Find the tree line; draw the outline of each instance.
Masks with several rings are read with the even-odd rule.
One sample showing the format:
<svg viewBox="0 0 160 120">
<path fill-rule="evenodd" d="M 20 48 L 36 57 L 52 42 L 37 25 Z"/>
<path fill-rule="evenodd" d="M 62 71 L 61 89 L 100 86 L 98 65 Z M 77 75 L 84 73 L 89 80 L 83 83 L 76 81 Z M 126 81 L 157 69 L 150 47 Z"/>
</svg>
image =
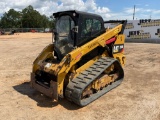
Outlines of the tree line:
<svg viewBox="0 0 160 120">
<path fill-rule="evenodd" d="M 17 11 L 13 9 L 11 9 L 7 12 L 4 13 L 0 19 L 0 28 L 4 29 L 5 28 L 45 28 L 43 29 L 48 28 L 54 28 L 54 20 L 52 16 L 48 17 L 46 15 L 42 15 L 30 5 L 29 6 L 23 9 L 21 10 L 23 11 Z"/>
</svg>

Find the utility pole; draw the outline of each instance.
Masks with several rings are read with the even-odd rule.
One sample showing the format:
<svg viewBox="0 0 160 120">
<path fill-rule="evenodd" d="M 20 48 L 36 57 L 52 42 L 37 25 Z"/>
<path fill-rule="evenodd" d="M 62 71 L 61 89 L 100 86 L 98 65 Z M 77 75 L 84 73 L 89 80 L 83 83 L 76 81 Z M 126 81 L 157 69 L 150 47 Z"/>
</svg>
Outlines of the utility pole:
<svg viewBox="0 0 160 120">
<path fill-rule="evenodd" d="M 133 17 L 133 21 L 134 20 L 135 14 L 135 7 L 137 6 L 134 5 Z"/>
<path fill-rule="evenodd" d="M 150 13 L 150 18 L 151 20 L 152 16 Z"/>
</svg>

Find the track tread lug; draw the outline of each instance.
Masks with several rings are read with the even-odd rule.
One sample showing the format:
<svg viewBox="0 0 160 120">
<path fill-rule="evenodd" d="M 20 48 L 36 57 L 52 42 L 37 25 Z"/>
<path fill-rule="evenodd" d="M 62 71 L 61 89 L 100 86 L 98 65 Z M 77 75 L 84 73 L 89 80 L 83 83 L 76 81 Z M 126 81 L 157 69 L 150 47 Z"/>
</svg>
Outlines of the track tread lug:
<svg viewBox="0 0 160 120">
<path fill-rule="evenodd" d="M 78 89 L 83 89 L 79 86 L 73 86 Z"/>
<path fill-rule="evenodd" d="M 90 103 L 98 98 L 107 92 L 115 87 L 120 84 L 120 83 L 123 79 L 123 75 L 122 78 L 119 80 L 115 81 L 116 84 L 112 83 L 114 85 L 109 85 L 107 86 L 108 90 L 106 88 L 106 91 L 103 91 L 104 89 L 102 91 L 104 92 L 100 93 L 96 93 L 96 97 L 92 97 L 95 95 L 93 94 L 91 98 L 92 99 L 88 98 L 87 97 L 87 102 L 85 101 L 86 99 L 82 99 L 81 101 L 81 95 L 87 86 L 91 84 L 91 82 L 95 80 L 100 74 L 102 74 L 105 69 L 106 69 L 115 62 L 119 63 L 119 71 L 120 69 L 123 73 L 123 70 L 120 64 L 116 59 L 107 57 L 103 57 L 101 58 L 91 66 L 87 69 L 81 73 L 75 78 L 74 78 L 72 82 L 69 82 L 69 84 L 67 86 L 65 93 L 67 99 L 74 102 L 75 103 L 81 106 L 84 106 Z"/>
</svg>

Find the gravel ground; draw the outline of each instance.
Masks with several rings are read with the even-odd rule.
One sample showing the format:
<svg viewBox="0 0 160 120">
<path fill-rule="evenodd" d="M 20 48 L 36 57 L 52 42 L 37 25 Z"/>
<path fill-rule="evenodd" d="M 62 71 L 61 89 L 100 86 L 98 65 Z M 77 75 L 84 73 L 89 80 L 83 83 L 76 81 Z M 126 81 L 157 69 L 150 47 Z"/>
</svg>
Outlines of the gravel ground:
<svg viewBox="0 0 160 120">
<path fill-rule="evenodd" d="M 57 103 L 52 102 L 51 99 L 45 96 L 33 89 L 29 85 L 30 77 L 30 73 L 32 68 L 32 64 L 37 55 L 41 52 L 43 48 L 51 42 L 51 33 L 22 33 L 13 35 L 0 36 L 0 119 L 9 120 L 67 120 L 110 120 L 160 120 L 160 44 L 129 43 L 125 43 L 126 64 L 124 69 L 125 71 L 125 78 L 121 85 L 115 89 L 111 91 L 92 103 L 85 107 L 81 108 L 74 104 L 69 102 L 65 99 L 61 100 Z"/>
</svg>

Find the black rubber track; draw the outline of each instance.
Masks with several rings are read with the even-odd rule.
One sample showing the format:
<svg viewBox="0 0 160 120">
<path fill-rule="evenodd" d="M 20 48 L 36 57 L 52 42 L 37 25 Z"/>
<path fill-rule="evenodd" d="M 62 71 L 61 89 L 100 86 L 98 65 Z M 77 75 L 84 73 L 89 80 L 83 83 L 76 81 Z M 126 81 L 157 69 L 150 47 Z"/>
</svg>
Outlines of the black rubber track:
<svg viewBox="0 0 160 120">
<path fill-rule="evenodd" d="M 122 81 L 124 77 L 124 72 L 120 64 L 116 59 L 107 57 L 103 57 L 101 58 L 91 66 L 87 69 L 81 73 L 75 78 L 71 81 L 69 83 L 66 88 L 65 93 L 66 98 L 70 101 L 72 101 L 80 106 L 85 106 L 90 103 L 92 102 L 109 91 L 121 84 Z M 116 69 L 119 73 L 119 76 L 117 80 L 110 85 L 109 85 L 98 92 L 93 94 L 89 97 L 87 98 L 81 99 L 81 96 L 83 92 L 88 85 L 89 85 L 100 75 L 109 67 L 112 65 L 113 64 L 114 64 Z"/>
</svg>

